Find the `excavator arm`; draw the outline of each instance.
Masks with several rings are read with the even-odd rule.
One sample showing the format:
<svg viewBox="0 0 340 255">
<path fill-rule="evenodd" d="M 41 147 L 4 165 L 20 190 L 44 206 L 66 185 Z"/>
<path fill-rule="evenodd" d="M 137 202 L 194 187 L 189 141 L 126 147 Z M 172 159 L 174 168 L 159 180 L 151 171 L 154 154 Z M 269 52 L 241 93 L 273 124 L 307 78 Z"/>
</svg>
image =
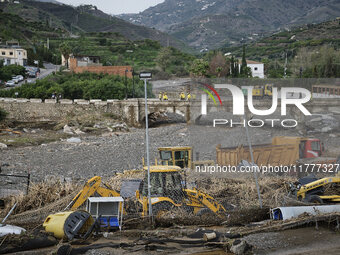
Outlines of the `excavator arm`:
<svg viewBox="0 0 340 255">
<path fill-rule="evenodd" d="M 72 209 L 70 210 L 75 210 L 81 206 L 88 198 L 92 196 L 96 193 L 101 196 L 104 197 L 112 197 L 121 196 L 118 192 L 111 189 L 107 186 L 105 188 L 100 186 L 101 184 L 101 177 L 97 176 L 95 176 L 87 181 L 84 186 L 82 190 L 75 196 L 71 202 L 65 209 L 66 210 L 70 208 Z"/>
<path fill-rule="evenodd" d="M 213 197 L 200 191 L 196 189 L 191 190 L 187 189 L 185 191 L 193 206 L 196 206 L 205 207 L 209 209 L 217 215 L 221 217 L 225 217 L 226 215 L 226 210 L 223 205 L 222 205 L 216 201 Z"/>
</svg>

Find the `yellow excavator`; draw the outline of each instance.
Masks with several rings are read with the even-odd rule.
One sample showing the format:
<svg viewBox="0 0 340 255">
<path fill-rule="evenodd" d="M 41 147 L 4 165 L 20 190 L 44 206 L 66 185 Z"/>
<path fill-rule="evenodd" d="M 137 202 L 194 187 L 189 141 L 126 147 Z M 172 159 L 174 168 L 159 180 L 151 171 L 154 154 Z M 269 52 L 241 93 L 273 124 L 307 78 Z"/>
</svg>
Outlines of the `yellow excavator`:
<svg viewBox="0 0 340 255">
<path fill-rule="evenodd" d="M 331 195 L 325 195 L 325 188 L 333 188 L 333 190 L 340 192 L 340 172 L 336 176 L 319 179 L 313 176 L 302 177 L 299 181 L 293 184 L 290 184 L 290 189 L 292 194 L 296 196 L 298 200 L 310 203 L 322 204 L 325 203 L 340 203 L 340 193 Z"/>
<path fill-rule="evenodd" d="M 164 166 L 158 165 L 156 166 L 150 166 L 151 201 L 154 217 L 159 217 L 166 212 L 171 211 L 176 208 L 183 208 L 186 212 L 201 215 L 208 212 L 211 212 L 222 218 L 226 216 L 226 209 L 211 196 L 200 191 L 195 188 L 189 189 L 185 188 L 185 183 L 182 179 L 181 173 L 182 169 L 177 166 Z M 77 210 L 87 199 L 88 197 L 98 195 L 96 196 L 111 197 L 120 196 L 120 193 L 107 186 L 102 188 L 101 183 L 101 177 L 95 176 L 86 182 L 83 189 L 79 192 L 65 209 Z M 145 174 L 145 178 L 141 182 L 139 187 L 136 191 L 136 199 L 141 206 L 141 216 L 147 216 L 149 203 L 148 199 L 147 178 L 147 174 Z"/>
<path fill-rule="evenodd" d="M 95 176 L 87 181 L 84 186 L 82 190 L 75 196 L 71 202 L 65 209 L 66 210 L 70 209 L 74 211 L 86 202 L 87 198 L 88 198 L 95 195 L 103 197 L 116 197 L 120 196 L 119 192 L 115 191 L 105 184 L 102 184 L 106 187 L 101 187 L 101 177 L 97 176 Z"/>
</svg>

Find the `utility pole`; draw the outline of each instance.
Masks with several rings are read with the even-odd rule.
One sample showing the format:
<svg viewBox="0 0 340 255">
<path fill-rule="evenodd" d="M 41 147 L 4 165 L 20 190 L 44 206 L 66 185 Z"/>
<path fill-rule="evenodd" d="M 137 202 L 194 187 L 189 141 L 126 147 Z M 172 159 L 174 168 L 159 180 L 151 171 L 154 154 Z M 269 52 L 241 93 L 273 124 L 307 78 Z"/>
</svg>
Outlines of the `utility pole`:
<svg viewBox="0 0 340 255">
<path fill-rule="evenodd" d="M 135 96 L 135 87 L 134 78 L 135 72 L 134 74 L 134 69 L 132 69 L 132 81 L 133 85 L 132 92 L 132 98 L 136 97 Z"/>
<path fill-rule="evenodd" d="M 140 79 L 145 81 L 144 82 L 145 102 L 145 116 L 146 136 L 146 144 L 147 164 L 147 177 L 148 181 L 147 185 L 148 189 L 148 208 L 149 216 L 152 222 L 153 222 L 152 206 L 151 199 L 151 191 L 150 172 L 150 165 L 149 146 L 149 140 L 148 121 L 148 116 L 147 97 L 147 80 L 150 80 L 152 77 L 152 73 L 146 73 L 144 72 L 139 74 Z"/>
<path fill-rule="evenodd" d="M 245 123 L 246 132 L 249 148 L 250 153 L 252 162 L 253 167 L 255 164 L 254 157 L 252 147 L 251 141 L 248 128 L 248 121 L 246 115 L 244 115 Z M 254 169 L 254 176 L 256 184 L 256 185 L 258 196 L 260 208 L 262 209 L 263 206 L 260 191 L 258 180 L 257 172 L 258 168 L 259 170 L 258 165 L 255 171 Z M 251 93 L 250 95 L 247 96 L 251 96 Z"/>
<path fill-rule="evenodd" d="M 288 77 L 287 76 L 287 61 L 288 63 L 287 56 L 287 51 L 285 54 L 285 59 L 284 74 L 284 78 Z"/>
</svg>

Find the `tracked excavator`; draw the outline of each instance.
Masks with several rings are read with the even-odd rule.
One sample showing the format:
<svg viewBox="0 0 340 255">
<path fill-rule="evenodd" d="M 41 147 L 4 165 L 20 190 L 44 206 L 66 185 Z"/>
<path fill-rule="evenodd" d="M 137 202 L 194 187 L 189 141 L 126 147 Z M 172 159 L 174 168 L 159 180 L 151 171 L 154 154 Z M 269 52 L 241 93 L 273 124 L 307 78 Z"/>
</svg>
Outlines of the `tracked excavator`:
<svg viewBox="0 0 340 255">
<path fill-rule="evenodd" d="M 171 211 L 176 208 L 183 208 L 186 212 L 198 215 L 209 212 L 210 212 L 222 218 L 226 216 L 226 209 L 211 196 L 196 189 L 197 188 L 188 189 L 184 187 L 184 182 L 181 175 L 181 168 L 177 166 L 158 166 L 150 166 L 151 201 L 154 217 L 159 217 L 165 213 Z M 90 196 L 96 196 L 111 197 L 120 196 L 120 193 L 114 190 L 107 185 L 101 186 L 101 177 L 95 176 L 86 182 L 83 188 L 74 198 L 69 205 L 65 209 L 77 210 Z M 140 206 L 139 213 L 143 216 L 147 216 L 149 203 L 148 201 L 147 176 L 146 174 L 145 177 L 140 183 L 139 188 L 135 192 L 135 197 Z"/>
</svg>

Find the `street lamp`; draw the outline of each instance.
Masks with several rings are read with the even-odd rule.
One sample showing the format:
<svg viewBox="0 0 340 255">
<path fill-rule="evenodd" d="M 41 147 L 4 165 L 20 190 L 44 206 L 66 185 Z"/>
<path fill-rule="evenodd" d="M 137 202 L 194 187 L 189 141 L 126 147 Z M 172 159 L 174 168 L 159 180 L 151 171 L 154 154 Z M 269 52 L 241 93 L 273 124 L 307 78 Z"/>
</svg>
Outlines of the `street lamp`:
<svg viewBox="0 0 340 255">
<path fill-rule="evenodd" d="M 149 141 L 148 122 L 148 117 L 147 98 L 147 80 L 150 80 L 152 77 L 152 73 L 141 72 L 139 75 L 139 79 L 144 80 L 145 103 L 145 116 L 146 136 L 146 145 L 147 163 L 148 183 L 147 182 L 148 191 L 149 217 L 151 217 L 151 221 L 152 219 L 152 211 L 151 196 L 151 192 L 150 173 L 150 166 L 149 147 Z"/>
</svg>

